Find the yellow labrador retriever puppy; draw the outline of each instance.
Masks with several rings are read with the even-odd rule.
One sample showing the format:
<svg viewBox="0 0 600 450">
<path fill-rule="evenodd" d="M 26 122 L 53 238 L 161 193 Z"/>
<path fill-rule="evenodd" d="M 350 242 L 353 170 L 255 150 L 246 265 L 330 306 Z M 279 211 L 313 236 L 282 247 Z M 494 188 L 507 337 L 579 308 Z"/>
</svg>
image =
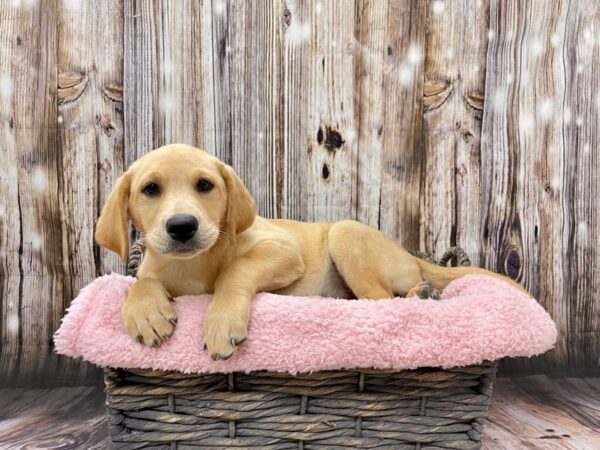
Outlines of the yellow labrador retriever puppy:
<svg viewBox="0 0 600 450">
<path fill-rule="evenodd" d="M 468 273 L 484 273 L 500 277 L 523 289 L 511 280 L 478 268 L 443 268 L 414 257 L 376 229 L 354 221 L 331 223 L 305 223 L 289 220 L 271 220 L 256 216 L 254 200 L 232 168 L 204 151 L 186 145 L 174 144 L 157 149 L 141 157 L 119 178 L 104 207 L 98 221 L 95 237 L 99 244 L 117 253 L 125 260 L 128 253 L 128 219 L 145 236 L 146 252 L 138 272 L 138 279 L 132 287 L 122 309 L 122 318 L 130 335 L 147 345 L 159 345 L 172 334 L 176 319 L 171 297 L 187 294 L 214 294 L 204 321 L 204 344 L 213 359 L 228 359 L 245 339 L 250 318 L 251 300 L 257 292 L 265 291 L 291 295 L 378 299 L 417 293 L 425 280 L 436 289 L 442 289 L 452 280 Z"/>
</svg>

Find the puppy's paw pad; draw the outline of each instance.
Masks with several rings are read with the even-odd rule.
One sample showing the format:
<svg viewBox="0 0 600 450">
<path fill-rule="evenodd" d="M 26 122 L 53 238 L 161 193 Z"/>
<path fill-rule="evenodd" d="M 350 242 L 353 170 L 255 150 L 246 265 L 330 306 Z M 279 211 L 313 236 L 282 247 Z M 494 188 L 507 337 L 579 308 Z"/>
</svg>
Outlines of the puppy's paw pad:
<svg viewBox="0 0 600 450">
<path fill-rule="evenodd" d="M 429 281 L 422 281 L 410 290 L 406 297 L 412 297 L 416 296 L 422 299 L 429 299 L 440 300 L 440 294 L 438 290 L 434 289 Z"/>
</svg>

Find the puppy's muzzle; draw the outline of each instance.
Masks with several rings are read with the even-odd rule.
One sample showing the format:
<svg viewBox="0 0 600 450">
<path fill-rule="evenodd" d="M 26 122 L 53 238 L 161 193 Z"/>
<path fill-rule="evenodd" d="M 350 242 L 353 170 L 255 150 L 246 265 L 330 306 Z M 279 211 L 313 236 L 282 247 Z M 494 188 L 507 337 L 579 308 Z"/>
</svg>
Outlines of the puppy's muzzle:
<svg viewBox="0 0 600 450">
<path fill-rule="evenodd" d="M 196 235 L 198 228 L 198 220 L 193 215 L 187 214 L 176 214 L 167 220 L 165 225 L 167 233 L 174 241 L 184 243 L 192 239 Z"/>
</svg>

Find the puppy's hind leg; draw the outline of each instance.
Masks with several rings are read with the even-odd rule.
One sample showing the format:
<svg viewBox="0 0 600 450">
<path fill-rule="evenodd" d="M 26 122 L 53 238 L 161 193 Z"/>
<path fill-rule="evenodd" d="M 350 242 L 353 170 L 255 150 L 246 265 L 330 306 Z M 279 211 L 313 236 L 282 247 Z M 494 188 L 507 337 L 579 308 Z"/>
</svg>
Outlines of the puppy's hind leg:
<svg viewBox="0 0 600 450">
<path fill-rule="evenodd" d="M 411 288 L 421 281 L 420 271 L 412 256 L 385 235 L 372 227 L 353 221 L 342 221 L 332 225 L 328 233 L 328 251 L 340 274 L 357 298 L 377 299 L 391 298 L 398 294 L 405 294 Z"/>
</svg>

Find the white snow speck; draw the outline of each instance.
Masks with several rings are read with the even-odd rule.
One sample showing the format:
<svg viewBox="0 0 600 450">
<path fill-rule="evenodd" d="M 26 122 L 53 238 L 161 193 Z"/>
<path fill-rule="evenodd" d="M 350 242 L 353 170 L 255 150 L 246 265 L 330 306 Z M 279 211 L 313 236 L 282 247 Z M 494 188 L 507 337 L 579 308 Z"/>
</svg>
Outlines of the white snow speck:
<svg viewBox="0 0 600 450">
<path fill-rule="evenodd" d="M 506 80 L 509 85 L 514 81 L 514 77 L 512 73 L 508 73 L 507 76 L 507 80 Z"/>
<path fill-rule="evenodd" d="M 48 187 L 48 178 L 44 170 L 40 167 L 34 167 L 32 175 L 32 186 L 36 192 L 42 193 L 46 191 Z"/>
<path fill-rule="evenodd" d="M 591 28 L 592 27 L 587 27 L 583 32 L 583 36 L 586 42 L 590 44 L 593 44 L 593 38 L 594 40 L 593 32 Z"/>
<path fill-rule="evenodd" d="M 523 132 L 528 132 L 532 131 L 535 125 L 535 122 L 534 117 L 530 114 L 526 112 L 522 112 L 519 116 L 519 129 Z"/>
<path fill-rule="evenodd" d="M 556 175 L 550 180 L 550 185 L 554 191 L 559 190 L 561 187 L 561 177 Z"/>
<path fill-rule="evenodd" d="M 355 141 L 357 136 L 357 132 L 355 128 L 351 125 L 346 128 L 344 135 L 344 138 L 346 142 L 350 144 L 354 142 Z"/>
<path fill-rule="evenodd" d="M 42 237 L 37 233 L 33 233 L 31 237 L 31 245 L 34 250 L 40 250 L 42 246 Z"/>
<path fill-rule="evenodd" d="M 411 44 L 409 47 L 407 55 L 407 61 L 411 64 L 416 64 L 421 60 L 422 56 L 422 52 L 420 48 L 417 44 Z"/>
<path fill-rule="evenodd" d="M 566 124 L 570 123 L 571 119 L 571 109 L 567 107 L 566 107 L 563 112 L 563 122 Z"/>
<path fill-rule="evenodd" d="M 531 46 L 531 51 L 533 56 L 535 57 L 539 57 L 544 51 L 544 45 L 541 39 L 537 38 L 536 38 L 532 41 Z"/>
<path fill-rule="evenodd" d="M 444 2 L 440 0 L 437 0 L 432 3 L 432 10 L 435 14 L 439 14 L 438 15 L 443 13 L 446 7 L 445 3 Z"/>
<path fill-rule="evenodd" d="M 8 178 L 6 179 L 14 181 L 16 184 L 18 180 L 18 170 L 16 165 L 12 165 L 7 168 Z"/>
<path fill-rule="evenodd" d="M 11 4 L 13 8 L 17 8 L 20 7 L 21 3 L 21 0 L 12 0 Z"/>
<path fill-rule="evenodd" d="M 583 64 L 577 64 L 576 67 L 576 73 L 578 73 L 578 74 L 583 72 L 584 68 Z"/>
<path fill-rule="evenodd" d="M 552 98 L 546 98 L 542 99 L 538 105 L 538 114 L 540 118 L 543 122 L 549 122 L 553 118 L 554 112 L 554 102 Z"/>
<path fill-rule="evenodd" d="M 491 29 L 489 29 L 487 35 L 487 36 L 489 40 L 493 40 L 495 36 L 495 31 Z"/>
<path fill-rule="evenodd" d="M 222 15 L 226 10 L 226 5 L 224 1 L 222 0 L 218 0 L 213 3 L 214 12 L 218 15 Z"/>
<path fill-rule="evenodd" d="M 562 40 L 560 34 L 556 33 L 553 33 L 550 39 L 550 44 L 551 42 L 552 47 L 558 47 L 561 43 Z"/>
<path fill-rule="evenodd" d="M 262 140 L 264 136 L 262 132 L 258 132 L 260 133 L 257 133 L 257 138 L 260 140 Z"/>
<path fill-rule="evenodd" d="M 81 0 L 63 0 L 63 3 L 64 9 L 70 12 L 76 12 L 80 10 L 81 8 Z"/>
<path fill-rule="evenodd" d="M 506 93 L 504 91 L 500 90 L 494 94 L 492 104 L 495 111 L 500 111 L 504 108 L 505 104 L 505 97 Z"/>
<path fill-rule="evenodd" d="M 6 74 L 0 74 L 0 98 L 7 99 L 9 99 L 11 95 L 13 87 L 12 86 L 12 80 L 10 76 Z"/>
<path fill-rule="evenodd" d="M 226 55 L 227 53 L 228 55 L 231 51 L 231 46 L 227 45 L 225 48 Z"/>
<path fill-rule="evenodd" d="M 19 322 L 18 315 L 16 314 L 12 314 L 7 320 L 7 327 L 9 332 L 16 333 L 19 329 Z"/>
<path fill-rule="evenodd" d="M 583 124 L 583 120 L 582 116 L 578 116 L 576 119 L 576 123 L 577 127 L 581 127 Z"/>
<path fill-rule="evenodd" d="M 506 197 L 503 195 L 498 195 L 496 198 L 496 203 L 498 207 L 503 207 L 506 203 Z"/>
<path fill-rule="evenodd" d="M 287 35 L 290 41 L 294 43 L 300 43 L 306 41 L 311 34 L 311 26 L 309 22 L 303 23 L 298 19 L 292 16 L 292 20 L 290 25 L 287 31 Z"/>
<path fill-rule="evenodd" d="M 58 124 L 62 124 L 64 119 L 63 120 L 63 116 L 60 114 L 58 114 L 57 117 L 57 122 Z"/>
<path fill-rule="evenodd" d="M 582 149 L 585 154 L 588 154 L 590 152 L 590 148 L 591 148 L 589 143 L 588 143 L 584 144 L 584 145 Z"/>
<path fill-rule="evenodd" d="M 452 47 L 447 48 L 446 57 L 448 59 L 452 59 L 454 55 L 454 51 Z"/>
<path fill-rule="evenodd" d="M 413 72 L 412 68 L 408 65 L 403 63 L 404 64 L 401 64 L 398 70 L 398 79 L 401 85 L 405 86 L 405 87 L 410 85 L 412 83 L 413 79 Z"/>
<path fill-rule="evenodd" d="M 315 5 L 315 11 L 317 14 L 321 13 L 322 9 L 322 4 L 321 2 L 317 2 Z"/>
<path fill-rule="evenodd" d="M 478 65 L 474 65 L 473 68 L 474 72 L 478 72 L 479 71 L 479 67 Z"/>
<path fill-rule="evenodd" d="M 164 73 L 164 75 L 169 76 L 170 76 L 173 70 L 173 65 L 170 59 L 165 59 L 162 64 L 162 69 Z"/>
<path fill-rule="evenodd" d="M 588 237 L 588 224 L 584 221 L 580 221 L 577 225 L 577 234 L 578 238 L 582 241 L 586 241 Z"/>
<path fill-rule="evenodd" d="M 173 110 L 174 106 L 174 102 L 172 96 L 167 94 L 163 94 L 160 99 L 159 103 L 160 107 L 163 112 L 169 112 Z"/>
</svg>

